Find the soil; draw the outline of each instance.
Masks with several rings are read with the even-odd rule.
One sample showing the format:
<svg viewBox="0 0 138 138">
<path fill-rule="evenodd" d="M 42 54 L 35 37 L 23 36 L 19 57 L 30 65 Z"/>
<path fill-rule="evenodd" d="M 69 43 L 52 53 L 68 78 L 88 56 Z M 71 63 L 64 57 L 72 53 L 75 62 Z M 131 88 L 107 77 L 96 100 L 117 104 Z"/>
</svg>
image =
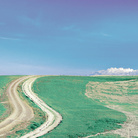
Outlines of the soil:
<svg viewBox="0 0 138 138">
<path fill-rule="evenodd" d="M 3 121 L 0 123 L 0 137 L 5 137 L 5 136 L 10 134 L 15 131 L 12 129 L 14 128 L 18 125 L 20 124 L 20 127 L 23 128 L 23 123 L 26 122 L 25 124 L 32 119 L 34 115 L 33 112 L 32 108 L 23 101 L 22 101 L 18 95 L 17 90 L 17 88 L 19 84 L 20 83 L 24 80 L 28 78 L 28 76 L 26 77 L 22 77 L 12 82 L 7 89 L 7 91 L 9 102 L 11 106 L 12 110 L 13 109 L 9 117 L 8 117 Z"/>
</svg>

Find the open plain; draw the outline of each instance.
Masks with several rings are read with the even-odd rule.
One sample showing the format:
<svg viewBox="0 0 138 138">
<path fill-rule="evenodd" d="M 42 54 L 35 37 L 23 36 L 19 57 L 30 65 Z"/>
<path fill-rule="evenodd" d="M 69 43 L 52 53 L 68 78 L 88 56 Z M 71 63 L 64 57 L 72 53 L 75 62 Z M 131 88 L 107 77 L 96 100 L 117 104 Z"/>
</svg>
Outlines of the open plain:
<svg viewBox="0 0 138 138">
<path fill-rule="evenodd" d="M 95 76 L 91 77 L 79 76 L 20 76 L 16 76 L 13 81 L 6 86 L 5 84 L 0 86 L 7 87 L 3 92 L 1 90 L 1 98 L 6 94 L 8 99 L 1 101 L 1 109 L 3 109 L 3 104 L 10 105 L 5 107 L 1 116 L 0 129 L 0 137 L 18 137 L 27 138 L 46 137 L 50 138 L 59 137 L 71 137 L 75 138 L 80 137 L 108 137 L 112 138 L 117 137 L 134 137 L 138 136 L 138 108 L 137 110 L 138 105 L 137 100 L 138 102 L 137 92 L 138 94 L 138 77 L 136 76 L 125 77 L 107 76 Z M 2 120 L 4 113 L 9 111 L 10 109 L 8 116 Z"/>
</svg>

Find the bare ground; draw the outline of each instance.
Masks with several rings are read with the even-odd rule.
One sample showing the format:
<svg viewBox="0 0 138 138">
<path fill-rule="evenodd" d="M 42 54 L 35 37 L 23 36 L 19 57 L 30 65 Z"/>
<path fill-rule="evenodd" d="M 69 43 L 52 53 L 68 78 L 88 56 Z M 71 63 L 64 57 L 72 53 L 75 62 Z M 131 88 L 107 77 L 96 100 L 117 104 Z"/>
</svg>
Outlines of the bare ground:
<svg viewBox="0 0 138 138">
<path fill-rule="evenodd" d="M 118 134 L 123 137 L 129 137 L 138 136 L 138 95 L 135 94 L 133 95 L 134 90 L 138 91 L 138 82 L 131 80 L 132 81 L 127 81 L 109 82 L 89 82 L 86 87 L 86 92 L 85 94 L 86 96 L 95 100 L 97 99 L 107 107 L 124 113 L 127 117 L 127 121 L 123 124 L 121 129 L 114 130 L 107 133 L 117 134 Z M 87 137 L 92 137 L 101 134 L 99 133 L 98 134 L 89 136 Z M 103 133 L 101 133 L 102 134 L 106 134 L 107 132 Z M 132 92 L 132 95 L 129 94 Z"/>
<path fill-rule="evenodd" d="M 13 110 L 9 117 L 5 119 L 5 120 L 0 123 L 0 137 L 5 137 L 5 136 L 10 134 L 11 133 L 13 128 L 19 124 L 24 123 L 22 122 L 27 122 L 31 119 L 32 119 L 34 115 L 33 112 L 32 108 L 25 103 L 25 102 L 20 99 L 17 93 L 17 87 L 19 84 L 20 83 L 24 80 L 28 78 L 29 77 L 22 77 L 12 82 L 7 89 L 8 98 L 10 103 Z"/>
<path fill-rule="evenodd" d="M 26 127 L 29 122 L 34 116 L 34 114 L 32 108 L 26 102 L 21 100 L 18 94 L 17 89 L 18 85 L 25 80 L 28 80 L 24 82 L 22 87 L 23 91 L 26 95 L 27 96 L 42 109 L 43 113 L 44 112 L 47 119 L 42 125 L 33 131 L 30 132 L 22 137 L 23 138 L 35 138 L 43 135 L 54 129 L 54 128 L 58 126 L 62 119 L 62 116 L 57 112 L 51 108 L 46 104 L 39 98 L 33 93 L 31 88 L 33 83 L 38 77 L 39 76 L 28 76 L 26 77 L 22 77 L 12 82 L 7 89 L 8 99 L 9 99 L 8 103 L 10 103 L 12 110 L 12 111 L 9 117 L 8 117 L 3 121 L 0 124 L 0 137 L 5 137 L 8 135 L 12 134 L 15 130 L 16 128 L 20 126 L 20 128 Z"/>
<path fill-rule="evenodd" d="M 39 127 L 33 131 L 30 132 L 22 137 L 23 138 L 35 138 L 43 135 L 54 129 L 54 128 L 58 126 L 58 125 L 61 121 L 62 120 L 62 116 L 57 112 L 53 109 L 51 108 L 46 104 L 39 98 L 37 96 L 32 90 L 31 88 L 33 83 L 38 77 L 35 77 L 31 78 L 24 82 L 24 84 L 22 86 L 23 91 L 25 94 L 27 96 L 42 109 L 45 114 L 46 118 L 47 118 L 46 122 L 45 122 Z"/>
</svg>

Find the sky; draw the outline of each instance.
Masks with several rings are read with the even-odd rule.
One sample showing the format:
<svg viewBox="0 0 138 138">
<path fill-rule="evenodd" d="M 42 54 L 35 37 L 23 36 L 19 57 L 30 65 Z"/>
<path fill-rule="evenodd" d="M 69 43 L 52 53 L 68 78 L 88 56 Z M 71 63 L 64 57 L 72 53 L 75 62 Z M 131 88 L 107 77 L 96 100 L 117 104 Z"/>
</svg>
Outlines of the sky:
<svg viewBox="0 0 138 138">
<path fill-rule="evenodd" d="M 103 70 L 111 67 L 122 68 L 133 68 L 134 70 L 138 69 L 138 19 L 138 0 L 0 0 L 0 75 L 13 75 L 24 74 L 28 75 L 32 74 L 49 75 L 87 75 L 94 71 Z"/>
</svg>

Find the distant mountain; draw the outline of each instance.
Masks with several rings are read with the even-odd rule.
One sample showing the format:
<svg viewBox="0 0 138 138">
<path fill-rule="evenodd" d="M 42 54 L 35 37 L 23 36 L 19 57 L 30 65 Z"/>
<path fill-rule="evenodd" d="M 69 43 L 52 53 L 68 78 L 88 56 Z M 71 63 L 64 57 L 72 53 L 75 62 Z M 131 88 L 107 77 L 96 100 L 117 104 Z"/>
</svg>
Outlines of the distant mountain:
<svg viewBox="0 0 138 138">
<path fill-rule="evenodd" d="M 125 68 L 110 68 L 106 70 L 101 70 L 93 73 L 90 75 L 112 75 L 125 76 L 132 76 L 130 75 L 134 76 L 132 75 L 138 75 L 138 70 L 134 70 L 129 68 L 123 69 Z"/>
</svg>

